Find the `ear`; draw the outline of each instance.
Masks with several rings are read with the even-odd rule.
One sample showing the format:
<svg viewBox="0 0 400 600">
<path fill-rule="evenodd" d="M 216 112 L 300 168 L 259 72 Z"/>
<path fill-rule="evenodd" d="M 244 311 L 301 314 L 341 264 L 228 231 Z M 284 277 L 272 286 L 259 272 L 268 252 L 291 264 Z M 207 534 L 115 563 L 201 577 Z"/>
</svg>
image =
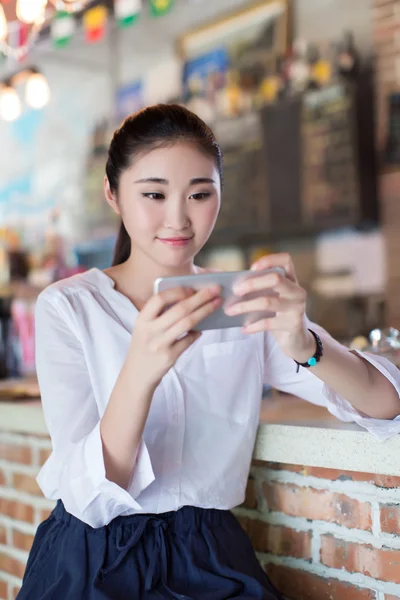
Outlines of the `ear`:
<svg viewBox="0 0 400 600">
<path fill-rule="evenodd" d="M 107 202 L 109 204 L 116 214 L 120 215 L 120 211 L 116 196 L 116 195 L 111 191 L 109 182 L 107 176 L 105 176 L 104 179 L 104 191 Z"/>
</svg>

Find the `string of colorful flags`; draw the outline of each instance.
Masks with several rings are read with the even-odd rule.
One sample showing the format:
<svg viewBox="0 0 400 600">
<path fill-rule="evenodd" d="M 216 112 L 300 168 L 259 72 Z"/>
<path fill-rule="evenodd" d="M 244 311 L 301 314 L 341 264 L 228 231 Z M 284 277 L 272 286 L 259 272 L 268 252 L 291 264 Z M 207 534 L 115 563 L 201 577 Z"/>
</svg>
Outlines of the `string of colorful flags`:
<svg viewBox="0 0 400 600">
<path fill-rule="evenodd" d="M 95 43 L 104 38 L 106 32 L 108 20 L 110 16 L 107 7 L 101 4 L 85 11 L 82 21 L 85 39 L 89 43 Z M 78 25 L 76 17 L 68 11 L 58 11 L 55 16 L 51 24 L 51 35 L 54 45 L 59 48 L 67 46 L 73 37 Z M 114 0 L 114 14 L 117 25 L 121 28 L 126 28 L 134 25 L 139 19 L 144 9 L 144 4 L 143 0 Z M 168 13 L 173 6 L 174 0 L 147 0 L 149 14 L 153 17 L 159 17 Z"/>
<path fill-rule="evenodd" d="M 18 62 L 24 60 L 30 48 L 38 38 L 42 27 L 45 23 L 50 25 L 50 34 L 53 44 L 57 48 L 62 48 L 67 46 L 73 38 L 79 27 L 81 21 L 86 43 L 95 43 L 103 39 L 106 33 L 109 20 L 114 18 L 119 28 L 127 28 L 135 25 L 145 11 L 152 17 L 160 17 L 169 13 L 174 4 L 174 0 L 114 0 L 113 8 L 111 15 L 107 6 L 101 3 L 84 11 L 81 20 L 76 10 L 71 10 L 70 6 L 76 6 L 72 4 L 62 3 L 54 1 L 54 5 L 62 7 L 54 12 L 49 23 L 44 17 L 38 19 L 31 27 L 19 20 L 4 25 L 8 28 L 8 35 L 0 40 L 0 54 Z"/>
</svg>

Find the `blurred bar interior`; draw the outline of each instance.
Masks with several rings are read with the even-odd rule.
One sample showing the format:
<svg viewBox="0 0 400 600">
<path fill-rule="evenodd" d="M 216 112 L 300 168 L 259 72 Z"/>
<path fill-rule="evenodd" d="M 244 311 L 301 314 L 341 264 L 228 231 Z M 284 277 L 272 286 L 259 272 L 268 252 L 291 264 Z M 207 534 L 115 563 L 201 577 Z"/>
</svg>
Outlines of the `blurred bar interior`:
<svg viewBox="0 0 400 600">
<path fill-rule="evenodd" d="M 253 2 L 238 0 L 112 0 L 81 2 L 74 0 L 6 0 L 0 12 L 1 85 L 0 98 L 1 171 L 0 176 L 0 379 L 35 378 L 33 313 L 36 295 L 51 282 L 92 267 L 109 266 L 118 223 L 103 199 L 103 179 L 107 148 L 113 130 L 127 114 L 155 102 L 181 102 L 202 116 L 215 130 L 225 156 L 225 189 L 222 210 L 212 239 L 199 257 L 199 263 L 229 270 L 242 269 L 261 254 L 285 250 L 293 255 L 300 282 L 309 291 L 308 315 L 344 342 L 362 348 L 370 345 L 397 361 L 399 342 L 396 327 L 400 327 L 396 234 L 400 216 L 395 201 L 400 188 L 396 178 L 400 163 L 398 75 L 390 61 L 383 30 L 374 35 L 374 7 L 367 0 L 268 0 Z"/>
</svg>

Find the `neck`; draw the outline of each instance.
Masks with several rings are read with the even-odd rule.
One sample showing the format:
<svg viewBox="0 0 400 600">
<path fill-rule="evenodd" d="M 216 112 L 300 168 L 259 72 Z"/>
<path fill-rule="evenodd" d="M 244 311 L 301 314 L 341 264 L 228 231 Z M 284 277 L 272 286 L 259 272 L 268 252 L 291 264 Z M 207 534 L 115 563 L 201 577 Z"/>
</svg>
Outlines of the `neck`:
<svg viewBox="0 0 400 600">
<path fill-rule="evenodd" d="M 128 260 L 124 263 L 110 269 L 109 274 L 114 280 L 116 285 L 116 289 L 129 298 L 135 305 L 140 310 L 153 294 L 154 281 L 160 277 L 164 277 L 184 275 L 190 274 L 195 272 L 195 268 L 192 260 L 178 267 L 170 267 L 157 264 L 149 257 L 143 254 L 138 250 L 134 250 Z"/>
</svg>

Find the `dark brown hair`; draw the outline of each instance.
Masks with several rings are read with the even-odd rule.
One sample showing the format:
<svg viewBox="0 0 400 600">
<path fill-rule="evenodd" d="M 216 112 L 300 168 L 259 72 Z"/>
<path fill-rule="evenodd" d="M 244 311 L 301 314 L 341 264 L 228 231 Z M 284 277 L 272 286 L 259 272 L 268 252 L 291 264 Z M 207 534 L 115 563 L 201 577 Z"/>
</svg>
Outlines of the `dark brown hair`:
<svg viewBox="0 0 400 600">
<path fill-rule="evenodd" d="M 138 154 L 179 141 L 186 141 L 196 144 L 200 150 L 213 158 L 218 169 L 222 186 L 222 156 L 220 148 L 210 128 L 196 115 L 180 105 L 173 105 L 160 104 L 150 106 L 126 118 L 119 129 L 115 131 L 110 145 L 106 167 L 106 173 L 111 191 L 117 196 L 120 177 L 123 172 L 131 166 L 134 159 Z M 114 251 L 113 266 L 123 263 L 129 258 L 131 250 L 131 240 L 122 221 Z"/>
</svg>

